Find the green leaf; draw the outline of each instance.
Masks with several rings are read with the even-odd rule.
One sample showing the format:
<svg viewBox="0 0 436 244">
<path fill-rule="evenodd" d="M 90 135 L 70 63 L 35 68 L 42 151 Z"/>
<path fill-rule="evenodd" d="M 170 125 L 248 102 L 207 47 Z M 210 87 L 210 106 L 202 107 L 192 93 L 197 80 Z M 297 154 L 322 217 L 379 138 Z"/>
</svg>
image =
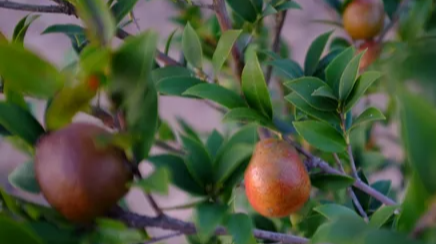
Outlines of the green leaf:
<svg viewBox="0 0 436 244">
<path fill-rule="evenodd" d="M 322 173 L 318 173 L 310 176 L 312 186 L 314 186 L 322 190 L 326 191 L 328 190 L 335 191 L 346 188 L 350 186 L 354 183 L 354 179 L 351 177 L 343 175 L 327 174 Z"/>
<path fill-rule="evenodd" d="M 65 77 L 58 72 L 56 68 L 33 53 L 16 44 L 0 44 L 0 75 L 7 81 L 9 88 L 14 91 L 41 98 L 50 98 L 64 85 Z M 26 72 L 23 72 L 22 67 L 26 67 Z"/>
<path fill-rule="evenodd" d="M 318 110 L 309 105 L 306 101 L 301 98 L 297 93 L 293 92 L 285 97 L 286 100 L 291 103 L 299 109 L 310 116 L 311 116 L 319 120 L 324 121 L 330 124 L 335 125 L 339 125 L 340 123 L 340 119 L 337 113 L 332 111 L 331 112 L 323 111 Z"/>
<path fill-rule="evenodd" d="M 255 110 L 248 108 L 236 108 L 231 110 L 224 115 L 223 122 L 235 121 L 244 122 L 255 122 L 261 125 L 268 127 L 274 128 L 274 126 L 270 120 L 263 115 L 259 113 Z"/>
<path fill-rule="evenodd" d="M 419 177 L 426 189 L 430 193 L 436 193 L 436 183 L 434 179 L 436 179 L 436 166 L 433 162 L 433 157 L 436 156 L 436 151 L 431 148 L 436 147 L 436 126 L 433 121 L 436 121 L 436 109 L 427 100 L 417 95 L 413 95 L 408 92 L 402 92 L 399 98 L 401 106 L 401 125 L 402 138 L 404 142 L 407 157 L 410 164 Z"/>
<path fill-rule="evenodd" d="M 328 98 L 316 96 L 312 96 L 312 93 L 326 84 L 323 81 L 315 77 L 303 77 L 298 79 L 290 81 L 285 83 L 285 85 L 296 93 L 307 103 L 315 109 L 323 111 L 335 111 L 337 107 L 337 102 L 334 100 Z"/>
<path fill-rule="evenodd" d="M 265 64 L 273 66 L 275 73 L 280 77 L 284 79 L 291 79 L 289 80 L 296 79 L 301 77 L 305 74 L 299 64 L 292 60 L 288 59 L 273 59 Z"/>
<path fill-rule="evenodd" d="M 423 35 L 426 23 L 429 18 L 432 11 L 433 1 L 431 0 L 423 0 L 418 3 L 409 4 L 408 13 L 403 16 L 399 20 L 399 26 L 398 33 L 401 39 L 406 42 L 415 40 L 416 39 Z"/>
<path fill-rule="evenodd" d="M 324 224 L 318 228 L 316 232 L 311 239 L 311 243 L 315 244 L 328 243 L 341 244 L 360 243 L 363 239 L 368 230 L 368 228 L 364 221 L 359 217 L 346 215 L 331 222 Z"/>
<path fill-rule="evenodd" d="M 345 101 L 349 95 L 353 88 L 356 81 L 356 78 L 358 74 L 360 61 L 362 57 L 365 53 L 365 51 L 361 52 L 352 59 L 345 68 L 340 79 L 339 88 L 339 100 L 341 101 Z"/>
<path fill-rule="evenodd" d="M 262 17 L 265 17 L 270 15 L 277 14 L 277 10 L 270 4 L 272 3 L 268 3 L 264 9 L 262 13 Z"/>
<path fill-rule="evenodd" d="M 205 203 L 198 206 L 195 210 L 195 216 L 196 214 L 195 223 L 198 230 L 198 235 L 204 244 L 210 237 L 213 233 L 215 229 L 223 220 L 226 217 L 228 209 L 226 205 L 220 204 Z"/>
<path fill-rule="evenodd" d="M 231 235 L 235 244 L 254 244 L 257 242 L 256 241 L 253 235 L 253 224 L 251 220 L 246 214 L 238 213 L 230 216 L 226 224 L 228 231 Z"/>
<path fill-rule="evenodd" d="M 147 235 L 142 231 L 134 229 L 130 229 L 126 227 L 124 223 L 109 219 L 99 219 L 97 222 L 98 225 L 96 229 L 92 234 L 90 239 L 92 244 L 97 242 L 100 243 L 114 244 L 135 243 L 139 243 L 144 241 L 147 239 Z"/>
<path fill-rule="evenodd" d="M 309 48 L 305 58 L 304 68 L 305 72 L 305 75 L 310 76 L 314 73 L 318 65 L 321 56 L 324 50 L 328 40 L 332 34 L 332 30 L 321 35 L 314 40 Z"/>
<path fill-rule="evenodd" d="M 139 0 L 121 0 L 123 1 L 118 1 L 113 5 L 111 9 L 114 17 L 115 19 L 115 23 L 120 23 L 128 13 L 132 11 L 138 1 Z"/>
<path fill-rule="evenodd" d="M 372 215 L 370 220 L 369 225 L 376 228 L 381 228 L 390 218 L 396 212 L 398 208 L 398 206 L 386 206 L 379 209 Z"/>
<path fill-rule="evenodd" d="M 252 155 L 253 149 L 253 145 L 239 144 L 226 151 L 222 156 L 219 161 L 217 161 L 215 165 L 214 175 L 215 183 L 219 184 L 225 181 L 238 167 L 242 163 L 248 158 Z"/>
<path fill-rule="evenodd" d="M 15 187 L 28 192 L 36 194 L 40 193 L 40 188 L 35 176 L 34 163 L 31 161 L 22 164 L 18 166 L 9 174 L 8 179 L 11 184 Z"/>
<path fill-rule="evenodd" d="M 339 98 L 339 87 L 341 78 L 349 62 L 353 59 L 355 51 L 354 47 L 350 47 L 341 52 L 340 54 L 335 57 L 327 67 L 325 71 L 326 76 L 326 80 L 329 85 L 333 90 L 335 95 Z"/>
<path fill-rule="evenodd" d="M 369 87 L 377 80 L 382 76 L 379 72 L 369 71 L 364 73 L 357 79 L 357 80 L 352 91 L 348 97 L 346 103 L 345 101 L 345 106 L 344 111 L 345 113 L 349 111 L 359 100 L 364 94 Z"/>
<path fill-rule="evenodd" d="M 260 9 L 253 3 L 257 0 L 227 0 L 227 2 L 236 14 L 246 21 L 253 23 L 257 20 L 258 14 L 261 13 L 261 7 Z"/>
<path fill-rule="evenodd" d="M 87 27 L 87 31 L 86 32 L 91 42 L 95 42 L 102 45 L 109 45 L 111 40 L 116 32 L 116 28 L 115 21 L 111 12 L 109 8 L 104 0 L 76 0 L 75 6 L 79 16 L 84 22 Z"/>
<path fill-rule="evenodd" d="M 326 123 L 310 120 L 306 120 L 308 121 L 294 122 L 293 124 L 299 134 L 309 143 L 315 147 L 326 152 L 340 152 L 344 151 L 346 147 L 346 143 L 344 137 L 335 129 Z"/>
<path fill-rule="evenodd" d="M 164 51 L 165 55 L 168 55 L 174 36 L 178 29 L 174 29 L 176 30 L 172 31 L 168 38 L 165 46 L 165 50 Z M 170 65 L 169 67 L 171 67 Z"/>
<path fill-rule="evenodd" d="M 388 196 L 391 189 L 391 181 L 389 180 L 381 180 L 371 184 L 371 187 L 376 190 L 382 194 L 386 196 Z M 369 204 L 369 211 L 374 211 L 378 209 L 382 204 L 380 201 L 371 196 Z"/>
<path fill-rule="evenodd" d="M 339 37 L 335 37 L 330 44 L 329 49 L 331 50 L 340 49 L 342 52 L 345 49 L 350 47 L 350 44 L 348 40 L 344 38 Z"/>
<path fill-rule="evenodd" d="M 192 176 L 204 185 L 208 184 L 213 182 L 213 164 L 211 158 L 204 145 L 200 142 L 190 137 L 181 136 L 183 146 L 187 153 L 186 160 L 186 164 L 188 169 L 191 173 Z"/>
<path fill-rule="evenodd" d="M 201 185 L 196 182 L 191 175 L 191 174 L 187 168 L 183 159 L 175 155 L 165 154 L 167 155 L 158 155 L 149 157 L 147 160 L 148 161 L 158 168 L 165 168 L 169 171 L 170 175 L 170 181 L 176 186 L 180 189 L 189 193 L 200 196 L 205 195 L 205 192 Z"/>
<path fill-rule="evenodd" d="M 38 222 L 31 222 L 26 225 L 31 229 L 42 239 L 44 244 L 56 244 L 60 243 L 65 244 L 79 244 L 81 236 L 77 235 L 74 231 L 68 228 L 62 228 L 50 223 L 40 221 Z"/>
<path fill-rule="evenodd" d="M 6 81 L 3 81 L 3 92 L 6 98 L 6 101 L 13 104 L 17 105 L 27 110 L 28 108 L 28 106 L 24 98 L 23 94 L 22 94 L 11 89 L 9 87 Z"/>
<path fill-rule="evenodd" d="M 128 39 L 124 43 L 114 54 L 112 60 L 112 73 L 113 77 L 109 83 L 109 91 L 113 94 L 121 96 L 121 105 L 126 111 L 126 119 L 128 132 L 135 134 L 140 135 L 140 139 L 134 144 L 134 153 L 138 162 L 147 157 L 155 138 L 155 134 L 158 127 L 158 95 L 152 79 L 151 71 L 154 61 L 158 38 L 156 33 L 148 31 L 140 35 Z"/>
<path fill-rule="evenodd" d="M 58 33 L 62 33 L 64 34 L 69 38 L 74 49 L 77 53 L 80 53 L 82 49 L 86 46 L 88 42 L 85 33 L 85 29 L 82 27 L 77 25 L 71 24 L 58 24 L 47 27 L 42 34 Z"/>
<path fill-rule="evenodd" d="M 242 75 L 242 89 L 247 102 L 251 108 L 259 112 L 271 120 L 273 114 L 269 91 L 261 68 L 258 60 L 257 55 L 254 49 L 249 49 L 247 52 L 246 64 L 243 70 Z"/>
<path fill-rule="evenodd" d="M 30 15 L 32 16 L 27 15 L 22 19 L 20 21 L 15 27 L 12 39 L 15 42 L 23 44 L 25 36 L 29 27 L 35 20 L 39 18 L 39 15 Z"/>
<path fill-rule="evenodd" d="M 176 138 L 174 133 L 172 129 L 169 124 L 165 121 L 162 121 L 162 119 L 158 130 L 158 137 L 160 140 L 167 141 L 174 141 Z"/>
<path fill-rule="evenodd" d="M 43 128 L 35 118 L 26 110 L 16 105 L 5 102 L 0 102 L 0 123 L 8 132 L 21 138 L 25 141 L 31 145 L 36 145 L 37 142 L 40 136 L 44 134 L 45 132 Z"/>
<path fill-rule="evenodd" d="M 222 105 L 230 109 L 241 107 L 245 107 L 247 106 L 244 100 L 237 94 L 231 90 L 225 88 L 217 84 L 203 83 L 194 86 L 186 90 L 182 95 L 188 95 L 210 100 Z"/>
<path fill-rule="evenodd" d="M 180 117 L 178 117 L 177 120 L 180 126 L 183 131 L 184 135 L 188 136 L 192 138 L 201 143 L 202 142 L 199 136 L 192 126 L 188 124 L 185 120 Z"/>
<path fill-rule="evenodd" d="M 168 195 L 169 187 L 169 176 L 170 178 L 169 172 L 166 168 L 160 167 L 162 168 L 157 168 L 151 175 L 146 178 L 140 179 L 141 180 L 135 182 L 134 185 L 140 188 L 145 192 L 147 193 L 151 192 L 155 192 L 164 195 Z"/>
<path fill-rule="evenodd" d="M 0 240 L 5 243 L 12 244 L 43 244 L 42 240 L 31 230 L 22 223 L 16 221 L 0 215 Z"/>
<path fill-rule="evenodd" d="M 2 204 L 2 208 L 6 207 L 5 208 L 18 216 L 20 216 L 22 212 L 19 206 L 17 201 L 13 196 L 9 195 L 6 191 L 1 188 L 0 189 L 0 203 Z"/>
<path fill-rule="evenodd" d="M 205 84 L 205 82 L 194 77 L 185 77 L 179 76 L 181 77 L 172 77 L 164 79 L 157 83 L 156 85 L 158 92 L 166 95 L 181 96 L 190 88 L 194 87 L 197 85 L 201 84 Z"/>
<path fill-rule="evenodd" d="M 213 130 L 213 131 L 209 136 L 207 140 L 206 145 L 208 151 L 212 158 L 215 158 L 220 148 L 223 144 L 224 143 L 224 139 L 222 135 L 216 130 Z"/>
<path fill-rule="evenodd" d="M 314 208 L 314 210 L 330 220 L 339 219 L 343 218 L 344 216 L 360 218 L 357 214 L 356 212 L 349 208 L 341 205 L 335 204 L 325 204 Z"/>
<path fill-rule="evenodd" d="M 166 67 L 155 69 L 152 71 L 152 75 L 153 81 L 157 84 L 161 81 L 168 78 L 187 77 L 193 77 L 194 73 L 190 70 L 184 67 L 178 66 L 166 66 Z"/>
<path fill-rule="evenodd" d="M 231 51 L 233 46 L 235 43 L 237 39 L 242 32 L 242 30 L 226 30 L 221 36 L 219 40 L 216 48 L 212 58 L 212 62 L 215 74 L 217 74 L 218 73 L 225 62 Z"/>
<path fill-rule="evenodd" d="M 199 38 L 197 34 L 190 24 L 189 22 L 188 22 L 185 27 L 182 38 L 182 49 L 185 56 L 186 60 L 190 63 L 195 67 L 201 69 L 202 65 L 202 55 L 203 55 L 201 43 Z"/>
<path fill-rule="evenodd" d="M 383 230 L 375 230 L 371 231 L 365 236 L 364 240 L 364 244 L 424 244 L 424 242 L 419 240 L 415 240 L 405 234 L 392 231 L 385 229 L 381 229 Z"/>
<path fill-rule="evenodd" d="M 383 115 L 381 111 L 374 107 L 369 107 L 356 118 L 353 123 L 349 130 L 350 131 L 355 128 L 365 123 L 380 120 L 384 120 L 386 119 L 384 115 Z"/>
<path fill-rule="evenodd" d="M 430 201 L 433 197 L 433 194 L 431 194 L 427 191 L 425 186 L 416 172 L 415 172 L 409 180 L 404 200 L 402 204 L 401 211 L 397 224 L 397 229 L 402 232 L 407 233 L 414 229 L 416 223 L 425 212 L 429 205 Z"/>
<path fill-rule="evenodd" d="M 316 96 L 328 98 L 335 100 L 337 100 L 337 98 L 334 94 L 332 90 L 328 85 L 325 85 L 320 87 L 312 93 L 312 96 Z"/>
<path fill-rule="evenodd" d="M 255 124 L 251 124 L 244 126 L 233 135 L 230 138 L 220 149 L 217 154 L 217 161 L 219 161 L 223 154 L 230 150 L 234 147 L 239 144 L 252 145 L 254 146 L 258 139 L 257 128 L 259 127 Z"/>
<path fill-rule="evenodd" d="M 275 6 L 275 9 L 279 12 L 290 9 L 302 9 L 302 8 L 299 4 L 292 0 L 288 1 L 286 1 L 283 3 Z"/>
<path fill-rule="evenodd" d="M 342 51 L 342 49 L 335 49 L 331 51 L 319 61 L 317 68 L 313 76 L 317 77 L 325 81 L 326 79 L 325 70 L 328 66 Z"/>
</svg>

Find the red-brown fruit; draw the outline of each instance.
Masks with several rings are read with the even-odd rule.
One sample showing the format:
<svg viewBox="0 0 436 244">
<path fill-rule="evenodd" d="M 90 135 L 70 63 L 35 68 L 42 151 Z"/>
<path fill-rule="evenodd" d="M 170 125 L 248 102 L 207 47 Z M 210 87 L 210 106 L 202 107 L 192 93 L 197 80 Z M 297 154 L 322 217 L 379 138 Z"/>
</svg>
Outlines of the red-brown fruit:
<svg viewBox="0 0 436 244">
<path fill-rule="evenodd" d="M 85 223 L 105 214 L 111 209 L 128 190 L 127 184 L 132 178 L 131 172 L 127 165 L 124 153 L 119 149 L 109 146 L 104 147 L 96 145 L 95 138 L 100 135 L 109 133 L 104 129 L 95 125 L 84 123 L 73 123 L 65 128 L 52 132 L 41 139 L 37 144 L 35 158 L 35 165 L 36 177 L 42 192 L 48 202 L 67 219 L 73 222 Z"/>
<path fill-rule="evenodd" d="M 384 19 L 385 15 L 383 2 L 380 0 L 353 0 L 346 8 L 343 14 L 343 20 L 344 28 L 353 39 L 370 39 L 379 34 L 384 26 Z"/>
<path fill-rule="evenodd" d="M 377 42 L 373 40 L 372 40 L 364 42 L 360 47 L 359 46 L 358 53 L 359 53 L 365 50 L 366 50 L 366 52 L 363 56 L 360 62 L 359 68 L 362 70 L 366 69 L 368 67 L 379 57 L 382 50 L 382 45 Z"/>
<path fill-rule="evenodd" d="M 311 188 L 310 179 L 304 165 L 295 149 L 283 140 L 273 139 L 266 139 L 257 143 L 255 150 L 244 176 L 246 195 L 252 207 L 263 216 L 270 217 L 285 217 L 299 210 L 309 198 Z"/>
</svg>

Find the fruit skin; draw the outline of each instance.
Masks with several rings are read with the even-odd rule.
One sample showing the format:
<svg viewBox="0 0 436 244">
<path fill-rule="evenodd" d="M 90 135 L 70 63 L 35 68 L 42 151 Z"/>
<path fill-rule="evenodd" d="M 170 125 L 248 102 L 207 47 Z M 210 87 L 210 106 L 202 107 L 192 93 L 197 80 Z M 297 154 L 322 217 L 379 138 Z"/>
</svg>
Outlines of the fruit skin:
<svg viewBox="0 0 436 244">
<path fill-rule="evenodd" d="M 353 39 L 370 39 L 379 34 L 382 29 L 384 25 L 384 16 L 385 16 L 383 3 L 379 0 L 353 0 L 346 8 L 343 14 L 343 20 L 344 28 Z"/>
<path fill-rule="evenodd" d="M 268 217 L 285 217 L 299 210 L 309 198 L 311 186 L 310 179 L 304 165 L 295 149 L 285 142 L 286 141 L 270 138 L 272 139 L 265 139 L 257 143 L 256 147 L 248 167 L 245 172 L 244 178 L 246 194 L 251 206 L 262 215 Z"/>
<path fill-rule="evenodd" d="M 362 52 L 362 51 L 366 50 L 366 52 L 363 56 L 360 63 L 359 68 L 360 70 L 364 70 L 368 67 L 376 60 L 377 60 L 380 55 L 382 50 L 382 45 L 377 42 L 373 40 L 371 40 L 364 42 L 358 49 L 358 53 Z"/>
<path fill-rule="evenodd" d="M 98 217 L 103 215 L 115 205 L 121 197 L 127 193 L 128 189 L 127 184 L 133 177 L 128 167 L 124 153 L 120 150 L 110 146 L 102 147 L 97 147 L 94 140 L 96 136 L 109 132 L 98 126 L 85 123 L 74 123 L 64 128 L 53 132 L 40 139 L 36 147 L 35 162 L 36 177 L 42 192 L 48 202 L 69 221 L 80 223 L 87 223 Z"/>
</svg>

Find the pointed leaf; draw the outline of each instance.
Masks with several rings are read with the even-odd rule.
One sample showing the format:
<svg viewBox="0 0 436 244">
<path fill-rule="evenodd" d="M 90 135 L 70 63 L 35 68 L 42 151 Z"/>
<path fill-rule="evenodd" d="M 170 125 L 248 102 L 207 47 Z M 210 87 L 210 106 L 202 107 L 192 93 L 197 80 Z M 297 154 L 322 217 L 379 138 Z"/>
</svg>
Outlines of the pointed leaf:
<svg viewBox="0 0 436 244">
<path fill-rule="evenodd" d="M 345 215 L 338 218 L 331 222 L 324 224 L 317 229 L 311 240 L 311 243 L 316 244 L 326 243 L 343 244 L 348 244 L 353 243 L 360 244 L 359 240 L 364 240 L 364 237 L 368 230 L 366 223 L 360 217 L 354 216 Z"/>
<path fill-rule="evenodd" d="M 32 161 L 21 164 L 11 172 L 8 177 L 9 182 L 15 187 L 22 190 L 32 193 L 36 194 L 40 193 L 40 188 L 35 176 L 34 165 Z"/>
<path fill-rule="evenodd" d="M 164 168 L 168 170 L 170 174 L 170 181 L 177 187 L 182 190 L 192 194 L 201 196 L 206 194 L 202 186 L 195 181 L 187 168 L 183 159 L 179 157 L 174 155 L 167 154 L 165 155 L 158 155 L 149 157 L 147 160 L 148 161 L 158 168 Z"/>
<path fill-rule="evenodd" d="M 344 216 L 348 216 L 360 218 L 357 214 L 356 212 L 349 208 L 341 205 L 335 204 L 325 204 L 314 208 L 314 210 L 330 220 L 333 220 L 337 218 L 341 218 Z"/>
<path fill-rule="evenodd" d="M 231 215 L 226 224 L 226 226 L 229 232 L 232 236 L 235 244 L 254 244 L 257 242 L 256 241 L 253 235 L 253 228 L 254 230 L 253 224 L 251 220 L 246 214 L 239 213 Z"/>
<path fill-rule="evenodd" d="M 174 36 L 178 29 L 174 29 L 176 30 L 172 31 L 168 38 L 165 46 L 165 50 L 164 51 L 165 55 L 168 55 Z"/>
<path fill-rule="evenodd" d="M 286 86 L 292 90 L 302 98 L 307 103 L 315 109 L 323 111 L 336 111 L 337 106 L 337 102 L 331 99 L 323 97 L 316 96 L 312 96 L 312 93 L 326 84 L 323 81 L 315 77 L 303 77 L 298 79 L 290 81 L 285 83 Z"/>
<path fill-rule="evenodd" d="M 346 188 L 350 186 L 354 183 L 354 179 L 348 176 L 342 175 L 326 174 L 322 173 L 319 173 L 311 175 L 311 182 L 312 186 L 314 186 L 320 189 L 325 191 L 329 190 L 334 191 Z"/>
<path fill-rule="evenodd" d="M 178 116 L 177 121 L 183 131 L 183 134 L 192 138 L 197 141 L 201 143 L 202 141 L 197 133 L 192 126 L 185 121 L 185 120 Z"/>
<path fill-rule="evenodd" d="M 33 53 L 16 44 L 0 44 L 0 74 L 8 83 L 8 85 L 12 90 L 40 98 L 47 98 L 51 97 L 64 85 L 65 77 L 58 72 L 56 68 Z M 22 67 L 26 67 L 26 72 L 23 72 Z"/>
<path fill-rule="evenodd" d="M 215 229 L 223 220 L 226 216 L 228 210 L 227 206 L 219 204 L 206 203 L 199 205 L 196 209 L 196 214 L 195 222 L 196 226 L 199 230 L 198 234 L 203 243 L 206 243 L 213 233 Z"/>
<path fill-rule="evenodd" d="M 410 94 L 409 92 L 402 92 L 399 100 L 401 105 L 402 138 L 404 142 L 407 157 L 412 167 L 419 177 L 426 189 L 430 193 L 436 193 L 436 166 L 434 163 L 433 159 L 436 153 L 432 148 L 436 147 L 436 126 L 434 122 L 436 119 L 436 110 L 432 104 L 420 96 Z"/>
<path fill-rule="evenodd" d="M 332 33 L 332 30 L 321 35 L 314 40 L 309 48 L 305 58 L 304 71 L 305 69 L 305 75 L 310 76 L 314 73 L 318 65 L 321 56 L 324 50 L 328 40 Z"/>
<path fill-rule="evenodd" d="M 384 115 L 383 115 L 381 111 L 374 107 L 369 107 L 356 118 L 353 123 L 350 129 L 348 130 L 350 131 L 355 128 L 363 124 L 364 123 L 380 120 L 384 120 L 386 119 Z"/>
<path fill-rule="evenodd" d="M 215 74 L 217 74 L 218 73 L 225 62 L 231 51 L 233 46 L 235 43 L 237 39 L 242 32 L 242 30 L 226 30 L 221 36 L 219 40 L 216 48 L 212 58 L 212 62 Z"/>
<path fill-rule="evenodd" d="M 5 102 L 0 102 L 0 124 L 10 133 L 19 137 L 31 145 L 36 145 L 39 137 L 45 133 L 44 129 L 36 119 L 26 110 L 16 105 Z"/>
<path fill-rule="evenodd" d="M 208 184 L 213 182 L 213 165 L 212 160 L 204 145 L 192 138 L 183 136 L 181 138 L 183 146 L 187 153 L 186 160 L 186 164 L 188 169 L 191 173 L 194 178 L 198 180 L 204 185 Z"/>
<path fill-rule="evenodd" d="M 278 13 L 277 12 L 277 11 L 271 4 L 270 2 L 269 4 L 267 4 L 262 13 L 262 17 L 264 17 Z"/>
<path fill-rule="evenodd" d="M 244 162 L 244 160 L 250 157 L 253 151 L 253 145 L 240 144 L 233 147 L 229 150 L 224 153 L 218 162 L 216 162 L 215 167 L 214 173 L 215 177 L 215 181 L 218 185 L 223 182 L 237 169 L 240 164 Z"/>
<path fill-rule="evenodd" d="M 235 121 L 244 122 L 255 122 L 260 124 L 261 125 L 274 128 L 274 126 L 270 120 L 263 115 L 252 109 L 248 108 L 235 108 L 226 113 L 223 119 L 223 122 Z"/>
<path fill-rule="evenodd" d="M 249 22 L 253 23 L 256 21 L 258 13 L 260 13 L 262 9 L 257 9 L 257 8 L 253 2 L 254 0 L 227 0 L 227 2 L 236 14 L 238 15 L 245 20 Z"/>
<path fill-rule="evenodd" d="M 241 107 L 245 107 L 247 106 L 244 100 L 237 94 L 231 90 L 225 88 L 219 85 L 215 84 L 206 83 L 202 83 L 194 86 L 186 90 L 182 95 L 188 95 L 210 100 L 222 105 L 230 109 Z"/>
<path fill-rule="evenodd" d="M 32 16 L 27 15 L 22 19 L 20 21 L 15 28 L 14 31 L 12 40 L 15 42 L 23 44 L 25 36 L 29 27 L 35 20 L 39 18 L 39 15 L 30 15 Z"/>
<path fill-rule="evenodd" d="M 184 54 L 187 61 L 197 68 L 201 68 L 202 66 L 202 55 L 203 55 L 201 43 L 199 38 L 197 34 L 190 24 L 189 22 L 188 22 L 185 27 L 182 38 L 182 49 Z"/>
<path fill-rule="evenodd" d="M 191 88 L 192 88 L 200 84 L 205 84 L 205 82 L 196 78 L 192 77 L 171 77 L 162 80 L 156 84 L 156 85 L 158 92 L 166 95 L 183 96 L 184 92 Z"/>
<path fill-rule="evenodd" d="M 389 220 L 392 215 L 394 215 L 398 208 L 398 206 L 386 206 L 379 209 L 372 215 L 370 220 L 369 225 L 376 228 L 380 228 Z"/>
<path fill-rule="evenodd" d="M 292 60 L 288 59 L 275 59 L 273 60 L 268 62 L 265 64 L 273 66 L 275 73 L 280 77 L 284 79 L 290 79 L 290 80 L 302 77 L 305 74 L 299 64 Z"/>
<path fill-rule="evenodd" d="M 84 22 L 87 27 L 87 34 L 92 42 L 95 42 L 104 45 L 108 45 L 114 35 L 116 30 L 115 21 L 110 10 L 105 1 L 101 0 L 77 0 L 75 5 L 79 16 Z"/>
<path fill-rule="evenodd" d="M 344 112 L 348 112 L 359 100 L 364 94 L 369 87 L 377 80 L 382 76 L 379 72 L 369 71 L 364 73 L 357 79 L 357 80 L 355 85 L 352 91 L 348 97 L 345 106 Z"/>
<path fill-rule="evenodd" d="M 138 1 L 139 0 L 121 0 L 123 1 L 118 1 L 113 5 L 111 9 L 114 17 L 115 19 L 115 23 L 120 23 L 128 13 L 132 11 Z"/>
<path fill-rule="evenodd" d="M 308 142 L 315 147 L 321 150 L 328 152 L 340 152 L 344 151 L 346 147 L 346 143 L 344 137 L 335 129 L 326 123 L 310 120 L 306 120 L 308 121 L 296 122 L 293 123 L 298 133 Z"/>
<path fill-rule="evenodd" d="M 302 9 L 302 8 L 299 4 L 292 0 L 288 1 L 286 1 L 283 3 L 275 6 L 275 7 L 278 12 L 290 9 Z"/>
<path fill-rule="evenodd" d="M 194 77 L 194 73 L 190 70 L 184 67 L 178 66 L 166 66 L 166 67 L 155 69 L 152 71 L 152 75 L 153 81 L 157 84 L 163 80 L 168 78 L 185 77 Z"/>
<path fill-rule="evenodd" d="M 325 85 L 320 87 L 312 93 L 312 96 L 316 96 L 329 98 L 335 100 L 337 100 L 337 98 L 334 94 L 332 90 L 328 85 Z"/>
<path fill-rule="evenodd" d="M 141 188 L 144 192 L 148 193 L 151 192 L 155 192 L 164 195 L 168 195 L 169 187 L 169 180 L 170 174 L 168 170 L 166 168 L 160 167 L 155 170 L 151 175 L 146 178 L 141 179 L 138 181 L 134 182 L 134 186 Z"/>
<path fill-rule="evenodd" d="M 251 108 L 252 108 L 265 116 L 271 119 L 273 114 L 269 91 L 261 68 L 258 60 L 257 55 L 254 49 L 248 49 L 246 64 L 242 73 L 242 89 L 247 102 Z"/>
<path fill-rule="evenodd" d="M 363 51 L 353 58 L 344 70 L 341 77 L 339 87 L 339 100 L 341 101 L 345 101 L 349 95 L 353 88 L 356 81 L 356 78 L 358 74 L 360 61 L 365 52 Z"/>
<path fill-rule="evenodd" d="M 173 141 L 177 138 L 176 137 L 173 130 L 170 126 L 166 121 L 161 120 L 160 125 L 158 131 L 158 137 L 160 140 L 167 141 Z"/>
<path fill-rule="evenodd" d="M 298 95 L 294 92 L 285 97 L 286 100 L 308 115 L 320 120 L 321 120 L 333 125 L 339 125 L 340 123 L 340 119 L 337 113 L 335 112 L 331 112 L 321 111 L 316 109 L 311 106 Z"/>
<path fill-rule="evenodd" d="M 232 135 L 228 141 L 221 147 L 217 155 L 217 160 L 219 160 L 222 155 L 232 148 L 239 144 L 252 145 L 254 146 L 258 139 L 257 128 L 259 127 L 255 124 L 250 124 L 240 128 L 236 133 Z"/>
<path fill-rule="evenodd" d="M 339 88 L 340 80 L 349 62 L 353 59 L 355 51 L 354 47 L 350 47 L 341 52 L 340 54 L 335 57 L 327 67 L 325 71 L 326 76 L 326 80 L 329 85 L 333 90 L 334 94 L 339 97 Z"/>
<path fill-rule="evenodd" d="M 224 138 L 223 137 L 217 130 L 213 130 L 213 131 L 208 138 L 206 144 L 206 146 L 210 155 L 211 155 L 214 159 L 217 154 L 220 148 L 224 142 Z"/>
<path fill-rule="evenodd" d="M 121 105 L 126 109 L 126 119 L 128 132 L 140 135 L 139 139 L 134 146 L 134 154 L 138 162 L 147 157 L 155 138 L 155 134 L 158 127 L 158 95 L 152 78 L 151 71 L 154 61 L 158 38 L 156 33 L 149 31 L 128 39 L 123 44 L 114 54 L 111 61 L 112 75 L 113 76 L 108 85 L 110 93 L 114 96 L 119 96 L 121 101 Z"/>
<path fill-rule="evenodd" d="M 29 228 L 24 224 L 8 218 L 4 216 L 0 216 L 0 240 L 5 243 L 12 244 L 24 244 L 22 243 L 31 244 L 43 244 L 43 241 Z"/>
</svg>

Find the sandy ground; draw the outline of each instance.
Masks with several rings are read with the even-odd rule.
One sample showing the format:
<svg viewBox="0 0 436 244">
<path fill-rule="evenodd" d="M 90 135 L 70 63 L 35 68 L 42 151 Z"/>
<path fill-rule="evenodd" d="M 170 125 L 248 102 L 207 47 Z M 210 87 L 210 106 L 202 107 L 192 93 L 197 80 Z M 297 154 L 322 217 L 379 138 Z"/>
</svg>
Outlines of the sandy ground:
<svg viewBox="0 0 436 244">
<path fill-rule="evenodd" d="M 300 11 L 292 10 L 288 14 L 283 32 L 284 37 L 291 47 L 293 58 L 302 64 L 310 42 L 319 34 L 333 28 L 329 26 L 311 23 L 310 19 L 325 19 L 331 17 L 319 0 L 298 0 L 304 10 Z M 69 51 L 70 41 L 62 35 L 39 35 L 46 27 L 55 23 L 75 23 L 79 22 L 73 17 L 56 14 L 44 14 L 30 27 L 25 41 L 25 45 L 61 68 L 65 63 L 65 56 Z M 174 125 L 176 116 L 182 117 L 201 131 L 206 132 L 216 128 L 221 130 L 220 123 L 220 115 L 203 103 L 185 99 L 164 97 L 160 99 L 160 115 Z M 162 44 L 175 27 L 167 19 L 176 13 L 166 1 L 158 0 L 139 1 L 135 12 L 141 31 L 151 28 L 159 32 Z M 0 183 L 6 184 L 8 174 L 18 165 L 28 160 L 27 156 L 18 152 L 7 143 L 0 141 Z M 0 30 L 8 37 L 12 36 L 14 26 L 27 12 L 0 9 Z M 150 207 L 140 191 L 134 189 L 127 196 L 128 204 L 133 211 L 146 214 L 152 214 Z M 185 203 L 189 200 L 186 195 L 176 189 L 172 188 L 169 195 L 164 197 L 156 196 L 158 202 L 163 206 L 172 206 Z M 385 152 L 388 157 L 401 157 L 398 148 L 389 147 Z M 44 104 L 36 100 L 34 107 L 37 117 L 41 119 Z M 376 176 L 373 180 L 387 177 L 395 179 L 398 172 L 384 172 Z M 178 211 L 168 214 L 185 219 L 190 217 L 190 211 Z M 19 1 L 34 4 L 51 4 L 48 0 L 42 1 L 36 0 Z M 146 164 L 142 164 L 141 169 L 146 174 L 152 169 Z M 184 238 L 175 238 L 167 243 L 184 243 Z M 132 24 L 128 29 L 131 33 L 139 32 Z M 151 234 L 158 235 L 163 231 L 157 230 L 150 230 Z M 87 116 L 78 116 L 80 120 L 89 120 Z M 383 104 L 383 98 L 376 98 L 379 104 Z M 159 153 L 157 149 L 153 149 L 153 153 Z M 395 132 L 395 127 L 388 130 Z M 341 30 L 335 33 L 341 35 Z M 24 73 L 26 67 L 22 67 Z M 394 184 L 398 184 L 398 180 Z"/>
</svg>

